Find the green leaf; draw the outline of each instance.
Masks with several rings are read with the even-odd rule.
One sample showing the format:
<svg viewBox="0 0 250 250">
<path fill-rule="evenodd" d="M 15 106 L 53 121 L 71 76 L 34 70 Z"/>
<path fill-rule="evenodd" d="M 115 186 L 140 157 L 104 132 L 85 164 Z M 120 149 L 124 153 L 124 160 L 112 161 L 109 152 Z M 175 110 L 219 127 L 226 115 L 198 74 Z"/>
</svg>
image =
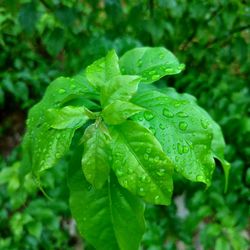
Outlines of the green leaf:
<svg viewBox="0 0 250 250">
<path fill-rule="evenodd" d="M 132 103 L 124 101 L 121 101 L 117 100 L 105 107 L 103 111 L 102 112 L 102 116 L 107 124 L 116 125 L 122 123 L 131 116 L 135 114 L 144 110 L 144 108 L 138 106 Z"/>
<path fill-rule="evenodd" d="M 59 106 L 67 101 L 77 97 L 82 97 L 87 98 L 92 96 L 95 94 L 93 89 L 89 84 L 87 80 L 82 74 L 80 78 L 80 76 L 76 76 L 76 78 L 62 77 L 60 77 L 56 79 L 49 85 L 41 102 L 49 108 L 53 108 L 53 106 Z"/>
<path fill-rule="evenodd" d="M 30 33 L 34 31 L 38 20 L 39 19 L 39 15 L 37 9 L 37 5 L 33 0 L 32 2 L 24 4 L 21 6 L 19 14 L 19 21 L 22 27 L 26 32 Z"/>
<path fill-rule="evenodd" d="M 88 95 L 91 91 L 86 81 L 81 82 L 81 83 L 69 78 L 60 77 L 51 83 L 47 89 L 43 99 L 29 111 L 27 123 L 27 131 L 24 138 L 23 145 L 23 158 L 22 165 L 24 164 L 33 169 L 32 170 L 33 174 L 37 175 L 44 170 L 53 167 L 57 161 L 61 158 L 68 152 L 75 129 L 76 128 L 68 128 L 59 130 L 51 128 L 46 116 L 47 110 L 51 108 L 58 108 L 61 104 L 63 102 L 71 96 L 71 97 Z M 24 167 L 24 172 L 27 172 L 27 166 Z"/>
<path fill-rule="evenodd" d="M 88 80 L 91 84 L 94 87 L 99 90 L 104 86 L 106 86 L 108 81 L 112 78 L 116 76 L 120 75 L 119 63 L 118 62 L 118 57 L 115 51 L 116 50 L 112 50 L 104 57 L 96 61 L 92 64 L 86 68 L 86 75 Z"/>
<path fill-rule="evenodd" d="M 60 109 L 48 109 L 46 115 L 49 124 L 50 124 L 52 128 L 56 129 L 77 128 L 81 127 L 81 126 L 87 122 L 89 118 L 88 113 L 91 113 L 84 107 L 80 107 L 66 106 Z"/>
<path fill-rule="evenodd" d="M 146 201 L 155 204 L 163 204 L 168 205 L 170 202 L 173 189 L 172 178 L 172 165 L 169 159 L 162 150 L 162 148 L 160 144 L 149 130 L 132 121 L 127 121 L 119 125 L 114 126 L 110 133 L 113 140 L 113 165 L 112 167 L 116 174 L 121 185 L 125 188 L 132 192 L 132 193 L 141 197 Z"/>
<path fill-rule="evenodd" d="M 121 57 L 119 62 L 122 74 L 134 75 L 138 75 L 142 76 L 142 83 L 150 83 L 154 82 L 167 75 L 171 75 L 180 73 L 184 68 L 184 64 L 180 64 L 175 56 L 168 50 L 162 47 L 155 48 L 146 47 L 136 48 L 128 51 Z"/>
<path fill-rule="evenodd" d="M 109 180 L 102 189 L 97 190 L 90 185 L 85 179 L 80 166 L 81 153 L 76 151 L 75 157 L 70 165 L 68 176 L 70 192 L 70 205 L 72 214 L 76 221 L 81 235 L 98 250 L 138 250 L 140 241 L 145 229 L 143 213 L 144 213 L 144 205 L 141 201 L 119 185 L 114 175 L 112 174 Z"/>
<path fill-rule="evenodd" d="M 100 189 L 104 184 L 106 182 L 109 175 L 110 167 L 110 159 L 111 155 L 109 143 L 110 143 L 109 139 L 103 132 L 100 127 L 95 124 L 92 124 L 86 129 L 83 137 L 84 145 L 84 152 L 82 160 L 82 165 L 83 171 L 88 182 L 92 184 L 95 188 Z"/>
<path fill-rule="evenodd" d="M 140 77 L 136 76 L 128 75 L 121 75 L 119 76 L 113 77 L 102 90 L 101 93 L 101 98 L 100 96 L 102 106 L 104 107 L 113 102 L 117 100 L 124 101 L 129 101 L 136 92 L 140 81 Z"/>
<path fill-rule="evenodd" d="M 51 55 L 55 57 L 57 55 L 61 52 L 64 46 L 65 40 L 65 33 L 64 29 L 60 28 L 54 28 L 49 34 L 44 37 L 44 41 L 43 42 L 46 48 L 47 52 Z"/>
<path fill-rule="evenodd" d="M 191 99 L 177 93 L 168 95 L 156 91 L 140 93 L 133 99 L 134 103 L 148 109 L 142 114 L 138 114 L 134 119 L 152 131 L 163 147 L 164 152 L 167 154 L 174 164 L 177 171 L 189 180 L 201 182 L 210 185 L 212 176 L 215 166 L 212 141 L 215 136 L 213 132 L 214 125 L 209 118 L 208 114 L 193 101 Z"/>
</svg>

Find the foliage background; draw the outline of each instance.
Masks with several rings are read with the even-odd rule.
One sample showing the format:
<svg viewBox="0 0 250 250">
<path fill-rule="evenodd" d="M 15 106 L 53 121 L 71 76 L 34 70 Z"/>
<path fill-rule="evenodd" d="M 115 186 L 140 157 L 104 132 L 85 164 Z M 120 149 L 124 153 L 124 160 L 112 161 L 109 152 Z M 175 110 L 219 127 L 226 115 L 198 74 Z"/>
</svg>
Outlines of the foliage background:
<svg viewBox="0 0 250 250">
<path fill-rule="evenodd" d="M 180 92 L 188 92 L 196 97 L 200 105 L 206 109 L 221 126 L 227 143 L 226 157 L 232 164 L 228 192 L 223 194 L 224 181 L 222 171 L 220 166 L 215 170 L 212 187 L 206 190 L 201 186 L 181 180 L 176 180 L 173 205 L 166 207 L 148 207 L 146 212 L 147 229 L 141 248 L 150 250 L 171 249 L 227 249 L 242 250 L 247 249 L 250 238 L 250 207 L 250 88 L 248 76 L 250 71 L 249 50 L 250 8 L 245 0 L 211 0 L 207 1 L 185 0 L 84 0 L 80 1 L 74 0 L 0 0 L 0 159 L 0 249 L 81 249 L 83 245 L 78 236 L 68 210 L 68 194 L 65 177 L 67 169 L 65 161 L 61 161 L 55 169 L 49 171 L 44 181 L 46 190 L 53 200 L 49 200 L 36 188 L 32 179 L 28 176 L 23 184 L 19 182 L 18 175 L 18 168 L 21 157 L 19 144 L 24 131 L 26 114 L 29 108 L 40 99 L 50 81 L 60 75 L 74 75 L 94 60 L 104 55 L 114 47 L 120 56 L 126 51 L 137 46 L 164 46 L 173 52 L 186 66 L 186 70 L 180 75 L 165 78 L 157 85 L 173 87 Z M 92 248 L 84 243 L 87 250 Z"/>
</svg>

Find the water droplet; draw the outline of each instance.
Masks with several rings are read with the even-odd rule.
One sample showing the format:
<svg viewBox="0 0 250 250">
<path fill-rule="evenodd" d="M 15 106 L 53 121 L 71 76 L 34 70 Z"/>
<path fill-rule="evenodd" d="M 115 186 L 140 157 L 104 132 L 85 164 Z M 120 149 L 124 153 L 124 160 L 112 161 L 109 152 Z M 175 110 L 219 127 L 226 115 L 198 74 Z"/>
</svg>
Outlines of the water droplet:
<svg viewBox="0 0 250 250">
<path fill-rule="evenodd" d="M 120 170 L 117 170 L 116 173 L 117 177 L 120 177 L 124 175 L 124 172 Z"/>
<path fill-rule="evenodd" d="M 171 68 L 166 68 L 165 71 L 165 73 L 169 74 L 173 74 L 174 72 L 175 71 Z"/>
<path fill-rule="evenodd" d="M 156 174 L 159 176 L 164 176 L 166 172 L 166 170 L 164 169 L 161 169 L 157 170 Z"/>
<path fill-rule="evenodd" d="M 149 159 L 149 155 L 148 154 L 144 154 L 144 159 L 147 160 Z"/>
<path fill-rule="evenodd" d="M 146 151 L 148 154 L 151 153 L 152 149 L 150 147 L 146 149 Z"/>
<path fill-rule="evenodd" d="M 159 198 L 160 198 L 158 194 L 157 197 L 156 195 L 154 199 L 156 203 L 157 201 L 158 203 Z"/>
<path fill-rule="evenodd" d="M 139 195 L 141 196 L 145 196 L 146 193 L 145 192 L 144 188 L 140 187 L 142 188 L 139 188 Z"/>
<path fill-rule="evenodd" d="M 156 163 L 159 163 L 160 159 L 159 156 L 156 156 L 154 159 L 155 164 Z"/>
<path fill-rule="evenodd" d="M 121 183 L 123 187 L 127 188 L 128 186 L 128 182 L 129 181 L 125 180 Z"/>
<path fill-rule="evenodd" d="M 200 182 L 204 182 L 204 177 L 200 175 L 197 175 L 196 178 L 197 181 Z"/>
<path fill-rule="evenodd" d="M 187 131 L 186 130 L 188 126 L 189 125 L 185 122 L 180 122 L 179 125 L 179 129 L 183 131 Z"/>
<path fill-rule="evenodd" d="M 61 88 L 61 89 L 58 90 L 59 95 L 60 94 L 64 94 L 66 91 L 66 90 Z"/>
<path fill-rule="evenodd" d="M 70 87 L 71 89 L 75 89 L 76 87 L 76 85 L 75 84 L 71 84 Z"/>
<path fill-rule="evenodd" d="M 122 66 L 121 70 L 124 74 L 125 71 L 125 68 L 123 67 Z"/>
<path fill-rule="evenodd" d="M 188 116 L 189 115 L 184 112 L 178 112 L 176 115 L 181 118 L 187 118 Z"/>
<path fill-rule="evenodd" d="M 174 115 L 169 109 L 165 108 L 164 108 L 162 113 L 165 117 L 170 118 L 174 117 Z"/>
<path fill-rule="evenodd" d="M 140 58 L 137 62 L 137 66 L 140 67 L 141 67 L 142 64 L 142 60 Z"/>
<path fill-rule="evenodd" d="M 187 153 L 189 151 L 189 147 L 185 145 L 183 147 L 183 153 Z"/>
<path fill-rule="evenodd" d="M 143 117 L 141 116 L 139 116 L 138 119 L 139 121 L 143 121 Z"/>
<path fill-rule="evenodd" d="M 164 53 L 160 53 L 159 58 L 162 59 L 164 58 Z"/>
<path fill-rule="evenodd" d="M 131 168 L 129 168 L 128 171 L 129 174 L 132 174 L 133 173 L 133 169 Z"/>
<path fill-rule="evenodd" d="M 152 75 L 156 74 L 156 71 L 154 70 L 150 71 L 148 71 L 150 72 L 147 74 Z"/>
<path fill-rule="evenodd" d="M 178 70 L 181 71 L 185 69 L 185 64 L 181 63 L 178 67 Z"/>
<path fill-rule="evenodd" d="M 154 113 L 153 115 L 150 111 L 145 111 L 144 114 L 144 118 L 148 121 L 152 120 L 155 116 L 154 117 Z"/>
<path fill-rule="evenodd" d="M 152 75 L 151 79 L 154 80 L 158 80 L 160 77 L 160 75 L 156 74 L 154 75 Z"/>
<path fill-rule="evenodd" d="M 205 129 L 207 129 L 209 125 L 209 122 L 206 120 L 201 120 L 201 126 Z"/>
<path fill-rule="evenodd" d="M 153 134 L 154 136 L 156 133 L 156 131 L 154 127 L 149 127 L 149 129 Z"/>
<path fill-rule="evenodd" d="M 56 155 L 55 155 L 58 160 L 61 156 L 60 153 L 56 153 Z"/>
<path fill-rule="evenodd" d="M 189 147 L 185 145 L 184 146 L 179 143 L 177 145 L 177 150 L 179 154 L 187 153 L 189 151 Z"/>
<path fill-rule="evenodd" d="M 160 122 L 159 127 L 162 131 L 163 130 L 167 127 L 163 124 L 161 123 Z"/>
<path fill-rule="evenodd" d="M 147 77 L 142 77 L 141 81 L 142 79 L 142 82 L 149 80 L 148 79 Z"/>
<path fill-rule="evenodd" d="M 177 101 L 174 103 L 174 107 L 176 107 L 176 108 L 181 106 L 181 102 Z"/>
</svg>

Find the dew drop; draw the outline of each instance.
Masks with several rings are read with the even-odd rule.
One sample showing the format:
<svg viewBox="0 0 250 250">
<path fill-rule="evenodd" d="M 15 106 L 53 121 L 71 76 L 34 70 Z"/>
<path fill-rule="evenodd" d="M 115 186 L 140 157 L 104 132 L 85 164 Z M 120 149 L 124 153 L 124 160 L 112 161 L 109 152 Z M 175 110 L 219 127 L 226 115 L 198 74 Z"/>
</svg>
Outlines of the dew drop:
<svg viewBox="0 0 250 250">
<path fill-rule="evenodd" d="M 70 87 L 71 89 L 75 89 L 76 87 L 76 85 L 75 84 L 71 84 Z"/>
<path fill-rule="evenodd" d="M 154 75 L 152 75 L 151 79 L 154 80 L 158 80 L 160 77 L 160 75 L 156 74 Z"/>
<path fill-rule="evenodd" d="M 165 73 L 170 74 L 174 73 L 174 70 L 170 68 L 166 68 L 165 71 Z"/>
<path fill-rule="evenodd" d="M 127 188 L 128 186 L 128 181 L 126 180 L 125 179 L 122 183 L 123 187 Z"/>
<path fill-rule="evenodd" d="M 188 116 L 189 115 L 184 112 L 179 112 L 175 114 L 177 115 L 177 116 L 181 118 L 187 118 Z"/>
<path fill-rule="evenodd" d="M 160 53 L 159 58 L 162 59 L 164 58 L 164 53 Z"/>
<path fill-rule="evenodd" d="M 183 153 L 187 153 L 189 151 L 189 147 L 185 145 L 183 147 Z"/>
<path fill-rule="evenodd" d="M 156 195 L 154 199 L 156 203 L 157 201 L 158 203 L 159 198 L 160 198 L 158 194 L 157 197 Z"/>
<path fill-rule="evenodd" d="M 153 115 L 155 114 L 150 113 L 152 112 L 146 111 L 144 113 L 144 118 L 148 121 L 152 120 L 155 116 Z"/>
<path fill-rule="evenodd" d="M 152 149 L 150 147 L 146 149 L 146 151 L 148 154 L 151 153 Z"/>
<path fill-rule="evenodd" d="M 188 124 L 187 123 L 182 121 L 182 122 L 179 123 L 179 129 L 183 131 L 187 131 L 186 130 L 188 126 Z"/>
<path fill-rule="evenodd" d="M 131 168 L 129 168 L 128 171 L 129 174 L 132 174 L 133 173 L 133 169 Z"/>
<path fill-rule="evenodd" d="M 117 178 L 118 177 L 120 177 L 124 175 L 124 172 L 120 170 L 116 171 Z"/>
<path fill-rule="evenodd" d="M 149 159 L 149 155 L 148 154 L 144 154 L 144 159 L 147 160 Z"/>
<path fill-rule="evenodd" d="M 164 108 L 162 113 L 165 117 L 170 118 L 174 117 L 174 115 L 169 109 L 165 108 Z"/>
<path fill-rule="evenodd" d="M 140 58 L 137 62 L 137 66 L 140 67 L 141 67 L 142 64 L 142 60 Z"/>
<path fill-rule="evenodd" d="M 59 95 L 60 94 L 64 94 L 66 91 L 66 90 L 61 88 L 61 89 L 58 90 Z"/>
<path fill-rule="evenodd" d="M 209 125 L 209 122 L 206 120 L 201 120 L 201 126 L 205 129 L 207 129 Z"/>
<path fill-rule="evenodd" d="M 199 182 L 204 182 L 204 180 L 203 176 L 199 175 L 196 176 L 196 181 Z"/>
<path fill-rule="evenodd" d="M 163 124 L 161 123 L 160 122 L 159 127 L 161 130 L 165 130 L 166 126 Z"/>
<path fill-rule="evenodd" d="M 143 117 L 141 116 L 139 116 L 138 119 L 139 121 L 143 121 Z"/>
<path fill-rule="evenodd" d="M 145 196 L 145 192 L 144 188 L 140 187 L 142 188 L 139 188 L 139 195 L 141 196 Z"/>
<path fill-rule="evenodd" d="M 159 163 L 160 159 L 159 156 L 156 156 L 154 159 L 154 161 L 156 164 Z"/>
<path fill-rule="evenodd" d="M 61 156 L 60 153 L 56 153 L 56 155 L 55 155 L 58 160 Z"/>
<path fill-rule="evenodd" d="M 164 176 L 166 171 L 165 169 L 160 169 L 158 170 L 157 170 L 156 174 L 159 176 Z"/>
<path fill-rule="evenodd" d="M 179 142 L 177 145 L 177 150 L 179 154 L 182 154 L 183 152 L 183 148 L 181 144 Z"/>
<path fill-rule="evenodd" d="M 154 127 L 149 127 L 149 129 L 153 134 L 154 136 L 156 133 L 156 131 Z"/>
<path fill-rule="evenodd" d="M 181 71 L 185 69 L 185 64 L 181 63 L 178 67 L 178 70 Z"/>
<path fill-rule="evenodd" d="M 153 75 L 157 73 L 156 72 L 155 70 L 151 70 L 153 71 L 149 71 L 149 75 Z"/>
</svg>

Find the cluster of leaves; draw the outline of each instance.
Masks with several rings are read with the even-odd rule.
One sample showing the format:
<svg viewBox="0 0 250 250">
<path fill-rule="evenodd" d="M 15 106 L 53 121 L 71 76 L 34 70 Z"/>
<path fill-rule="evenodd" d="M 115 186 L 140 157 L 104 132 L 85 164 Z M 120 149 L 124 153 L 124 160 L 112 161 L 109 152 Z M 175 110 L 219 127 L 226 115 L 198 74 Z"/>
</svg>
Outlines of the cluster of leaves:
<svg viewBox="0 0 250 250">
<path fill-rule="evenodd" d="M 6 250 L 11 249 L 15 250 L 22 249 L 61 249 L 62 244 L 65 249 L 74 249 L 70 246 L 76 243 L 69 240 L 76 235 L 70 235 L 70 217 L 67 200 L 68 196 L 67 188 L 61 180 L 66 181 L 65 177 L 66 163 L 61 161 L 55 169 L 46 175 L 46 179 L 43 179 L 43 183 L 50 196 L 55 198 L 49 201 L 37 188 L 31 175 L 27 175 L 25 179 L 21 179 L 19 171 L 21 163 L 15 160 L 20 150 L 14 150 L 7 160 L 0 159 L 0 202 L 1 206 L 0 215 L 0 219 L 1 223 L 0 228 L 0 249 Z M 58 213 L 61 216 L 54 216 Z M 55 176 L 59 177 L 56 180 Z"/>
<path fill-rule="evenodd" d="M 249 10 L 247 1 L 234 0 L 206 1 L 187 0 L 177 1 L 150 0 L 126 1 L 112 0 L 105 1 L 95 0 L 78 1 L 72 0 L 57 1 L 15 0 L 8 1 L 0 0 L 0 106 L 8 111 L 14 103 L 16 109 L 29 107 L 43 94 L 46 87 L 56 76 L 64 74 L 74 74 L 95 59 L 106 54 L 108 50 L 115 48 L 120 55 L 127 50 L 140 45 L 149 46 L 164 46 L 174 52 L 188 68 L 181 76 L 172 76 L 157 82 L 160 87 L 168 85 L 174 87 L 180 92 L 184 91 L 196 96 L 200 105 L 206 109 L 221 126 L 227 143 L 226 154 L 232 165 L 231 175 L 227 195 L 221 192 L 224 183 L 221 172 L 214 174 L 212 185 L 195 205 L 190 207 L 188 201 L 196 196 L 197 190 L 190 188 L 190 183 L 180 184 L 182 191 L 174 192 L 174 197 L 181 194 L 185 185 L 186 198 L 184 201 L 192 217 L 194 230 L 190 233 L 187 220 L 182 220 L 179 224 L 174 203 L 168 208 L 161 208 L 161 214 L 157 208 L 151 206 L 150 210 L 154 217 L 146 216 L 149 226 L 143 244 L 148 248 L 153 247 L 162 249 L 167 235 L 171 234 L 167 249 L 176 249 L 180 239 L 192 249 L 196 244 L 192 239 L 195 233 L 197 238 L 202 230 L 214 222 L 204 214 L 197 217 L 196 211 L 209 206 L 212 218 L 217 218 L 223 209 L 226 220 L 215 220 L 220 226 L 220 233 L 216 237 L 207 231 L 201 244 L 207 249 L 212 248 L 206 244 L 217 239 L 227 239 L 227 243 L 234 249 L 244 249 L 243 245 L 237 248 L 233 246 L 228 238 L 223 237 L 227 219 L 234 218 L 235 222 L 233 229 L 236 235 L 245 235 L 244 230 L 250 226 L 242 222 L 250 217 L 250 211 L 245 208 L 249 201 L 249 170 L 250 158 L 249 85 L 247 81 L 247 73 L 250 69 L 249 56 Z M 217 207 L 208 199 L 212 192 L 224 203 Z M 177 224 L 184 227 L 174 229 Z M 228 202 L 228 196 L 235 197 Z M 180 186 L 176 181 L 175 190 Z M 54 217 L 59 216 L 54 209 Z M 9 202 L 6 198 L 3 204 Z M 27 246 L 32 244 L 26 241 Z M 8 195 L 3 191 L 3 196 Z"/>
<path fill-rule="evenodd" d="M 144 206 L 143 201 L 153 204 L 170 205 L 173 189 L 173 170 L 191 181 L 204 183 L 209 187 L 215 165 L 214 158 L 218 159 L 221 163 L 225 172 L 227 185 L 229 165 L 224 159 L 224 141 L 220 128 L 203 109 L 198 106 L 194 98 L 188 95 L 179 94 L 172 89 L 158 89 L 154 87 L 144 87 L 167 75 L 178 74 L 184 67 L 171 52 L 161 47 L 157 48 L 143 47 L 129 50 L 119 59 L 114 50 L 110 51 L 106 56 L 94 62 L 81 74 L 73 78 L 59 78 L 51 83 L 41 101 L 30 110 L 27 122 L 27 132 L 24 138 L 24 159 L 23 166 L 31 166 L 30 170 L 39 182 L 40 172 L 50 168 L 69 151 L 72 139 L 79 130 L 80 137 L 78 149 L 73 147 L 73 159 L 69 166 L 68 174 L 70 193 L 70 202 L 72 213 L 77 222 L 81 234 L 97 249 L 138 249 L 141 238 L 144 231 Z M 133 231 L 133 237 L 129 236 L 127 231 Z"/>
</svg>

